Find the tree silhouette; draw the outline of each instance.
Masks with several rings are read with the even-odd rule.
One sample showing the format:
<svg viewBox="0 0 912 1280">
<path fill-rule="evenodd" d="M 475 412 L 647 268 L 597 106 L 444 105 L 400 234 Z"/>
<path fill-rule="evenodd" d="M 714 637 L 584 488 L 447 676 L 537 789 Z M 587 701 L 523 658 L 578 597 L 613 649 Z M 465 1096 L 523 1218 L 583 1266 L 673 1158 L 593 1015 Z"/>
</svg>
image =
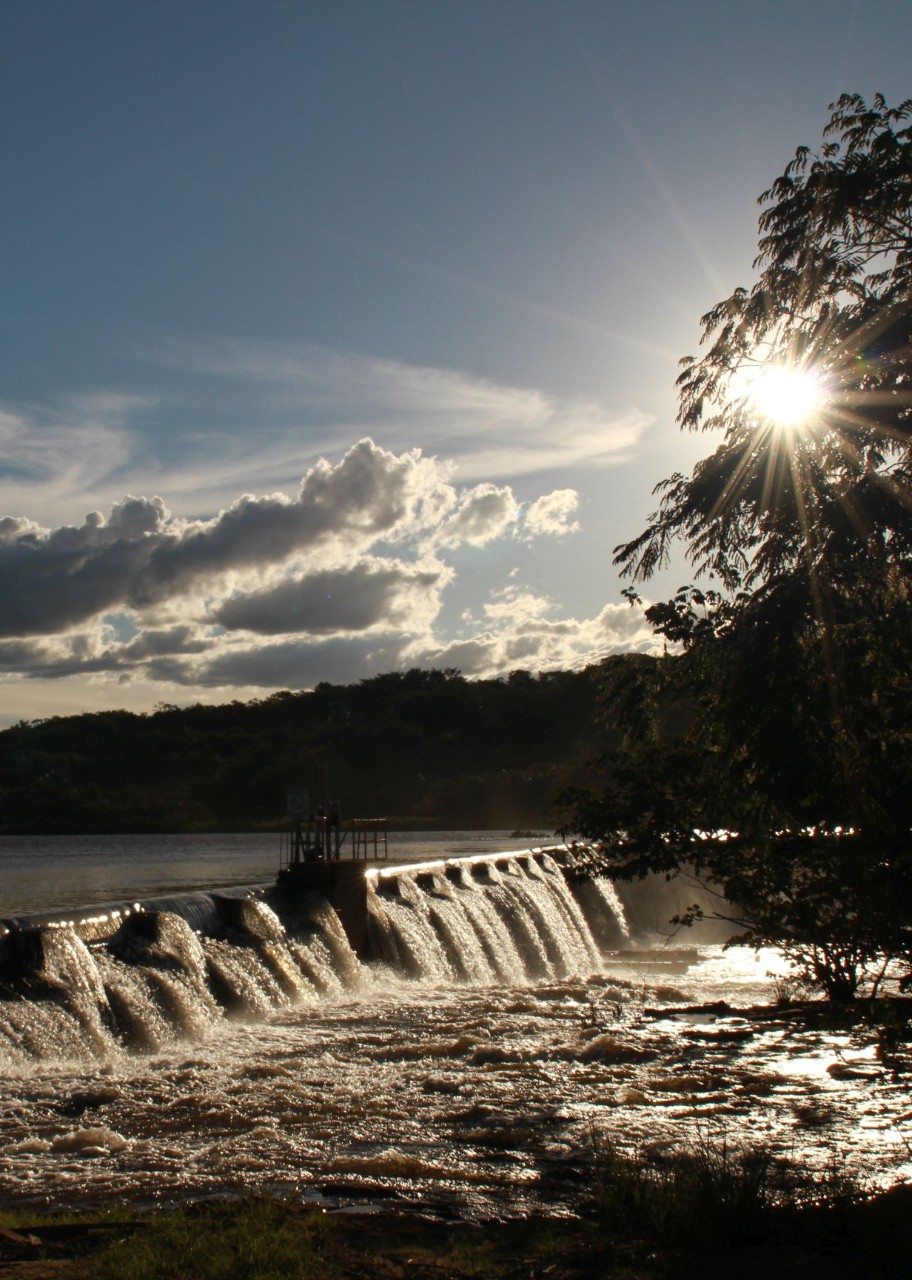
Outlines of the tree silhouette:
<svg viewBox="0 0 912 1280">
<path fill-rule="evenodd" d="M 722 431 L 721 443 L 686 476 L 675 474 L 656 487 L 661 502 L 641 535 L 616 549 L 615 561 L 634 582 L 648 580 L 680 541 L 704 586 L 687 587 L 646 614 L 678 652 L 644 672 L 610 671 L 606 693 L 611 716 L 628 729 L 625 747 L 613 755 L 602 794 L 574 794 L 572 827 L 603 838 L 615 870 L 626 875 L 696 865 L 721 884 L 753 939 L 787 944 L 833 997 L 851 996 L 864 970 L 885 954 L 911 956 L 906 922 L 912 900 L 910 681 L 912 530 L 912 137 L 912 99 L 890 109 L 879 94 L 869 106 L 856 94 L 835 102 L 819 150 L 801 146 L 781 177 L 763 194 L 756 284 L 733 292 L 702 318 L 704 355 L 682 361 L 678 423 L 684 429 Z M 669 737 L 656 720 L 672 701 L 685 712 L 684 728 Z M 778 406 L 763 395 L 771 375 L 780 381 Z"/>
</svg>

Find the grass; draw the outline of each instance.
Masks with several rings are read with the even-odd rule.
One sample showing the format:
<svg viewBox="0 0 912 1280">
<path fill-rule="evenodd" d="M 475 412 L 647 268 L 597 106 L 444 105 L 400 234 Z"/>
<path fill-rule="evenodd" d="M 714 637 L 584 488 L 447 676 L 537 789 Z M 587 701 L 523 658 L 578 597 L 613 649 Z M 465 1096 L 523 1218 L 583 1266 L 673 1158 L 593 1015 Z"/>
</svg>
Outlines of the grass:
<svg viewBox="0 0 912 1280">
<path fill-rule="evenodd" d="M 629 1156 L 596 1144 L 596 1173 L 591 1222 L 601 1247 L 605 1277 L 690 1278 L 776 1276 L 778 1280 L 821 1273 L 833 1280 L 907 1280 L 912 1254 L 912 1186 L 902 1186 L 876 1196 L 837 1166 L 816 1174 L 776 1158 L 762 1147 L 740 1151 L 724 1143 L 704 1143 L 664 1159 Z"/>
<path fill-rule="evenodd" d="M 330 1216 L 267 1196 L 199 1204 L 123 1221 L 108 1212 L 83 1217 L 81 1233 L 60 1218 L 32 1228 L 44 1240 L 41 1249 L 0 1238 L 0 1259 L 43 1256 L 52 1260 L 52 1275 L 63 1280 L 377 1280 L 582 1280 L 673 1280 L 770 1277 L 783 1280 L 823 1273 L 833 1280 L 906 1280 L 912 1248 L 912 1186 L 871 1198 L 858 1183 L 836 1171 L 813 1177 L 759 1148 L 741 1152 L 725 1144 L 704 1144 L 664 1160 L 626 1154 L 596 1139 L 590 1202 L 579 1219 L 546 1217 L 484 1224 L 436 1222 L 412 1215 Z M 3 1277 L 17 1278 L 16 1264 L 2 1262 Z M 36 1276 L 32 1260 L 17 1275 Z M 55 1226 L 63 1232 L 55 1245 Z"/>
<path fill-rule="evenodd" d="M 722 1241 L 740 1241 L 764 1233 L 774 1219 L 781 1220 L 809 1210 L 825 1211 L 833 1218 L 867 1198 L 859 1182 L 834 1170 L 813 1176 L 775 1158 L 766 1148 L 737 1149 L 726 1143 L 701 1143 L 669 1156 L 632 1156 L 601 1146 L 596 1138 L 595 1216 L 605 1234 L 648 1235 L 651 1239 L 679 1244 L 705 1239 L 709 1232 Z"/>
<path fill-rule="evenodd" d="M 336 1273 L 325 1258 L 326 1220 L 319 1214 L 298 1212 L 285 1203 L 264 1196 L 238 1202 L 221 1201 L 174 1210 L 150 1220 L 146 1229 L 107 1248 L 102 1254 L 86 1262 L 77 1275 L 88 1277 L 103 1275 L 108 1280 L 233 1280 L 330 1280 Z"/>
</svg>

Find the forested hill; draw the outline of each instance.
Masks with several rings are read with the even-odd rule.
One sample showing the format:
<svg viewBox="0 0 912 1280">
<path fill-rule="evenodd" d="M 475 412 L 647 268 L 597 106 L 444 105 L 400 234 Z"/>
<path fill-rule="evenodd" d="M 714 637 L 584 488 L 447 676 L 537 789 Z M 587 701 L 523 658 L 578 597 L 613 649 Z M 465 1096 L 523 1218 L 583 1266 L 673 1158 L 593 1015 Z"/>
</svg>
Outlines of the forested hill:
<svg viewBox="0 0 912 1280">
<path fill-rule="evenodd" d="M 111 711 L 22 723 L 0 733 L 0 831 L 7 833 L 68 832 L 147 832 L 263 829 L 283 820 L 286 786 L 303 782 L 318 799 L 327 778 L 331 798 L 340 801 L 343 817 L 389 815 L 392 820 L 426 827 L 534 827 L 551 831 L 557 819 L 553 797 L 563 787 L 581 782 L 587 764 L 605 745 L 596 714 L 600 667 L 532 676 L 520 670 L 503 679 L 470 681 L 453 671 L 413 671 L 383 675 L 348 686 L 322 684 L 305 693 L 282 692 L 254 702 L 182 708 L 163 706 L 148 715 Z"/>
</svg>

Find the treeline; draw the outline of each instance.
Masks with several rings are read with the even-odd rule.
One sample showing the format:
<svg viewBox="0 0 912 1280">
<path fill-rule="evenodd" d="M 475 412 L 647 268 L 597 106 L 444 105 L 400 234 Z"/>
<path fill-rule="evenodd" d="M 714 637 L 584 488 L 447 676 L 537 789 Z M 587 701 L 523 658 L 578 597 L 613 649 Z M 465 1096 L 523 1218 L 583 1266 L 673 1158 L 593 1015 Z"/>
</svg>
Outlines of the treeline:
<svg viewBox="0 0 912 1280">
<path fill-rule="evenodd" d="M 7 833 L 169 832 L 266 829 L 283 821 L 287 785 L 306 784 L 312 797 L 339 800 L 343 817 L 387 815 L 400 824 L 431 828 L 555 828 L 555 795 L 586 778 L 589 763 L 607 744 L 597 711 L 600 666 L 580 671 L 534 675 L 520 670 L 503 679 L 469 681 L 455 671 L 419 670 L 381 675 L 353 685 L 320 684 L 310 692 L 281 692 L 253 702 L 181 708 L 165 705 L 148 714 L 109 711 L 20 723 L 0 734 L 0 831 Z"/>
</svg>

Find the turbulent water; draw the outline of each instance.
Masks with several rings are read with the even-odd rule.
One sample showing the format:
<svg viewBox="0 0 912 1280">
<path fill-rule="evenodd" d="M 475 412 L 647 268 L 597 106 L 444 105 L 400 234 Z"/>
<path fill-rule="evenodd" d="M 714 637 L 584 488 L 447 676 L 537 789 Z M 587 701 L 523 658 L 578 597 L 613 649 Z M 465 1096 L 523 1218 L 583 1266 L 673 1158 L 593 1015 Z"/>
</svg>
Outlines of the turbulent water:
<svg viewBox="0 0 912 1280">
<path fill-rule="evenodd" d="M 710 947 L 685 950 L 633 948 L 614 889 L 602 880 L 572 886 L 548 853 L 373 869 L 369 897 L 372 961 L 356 958 L 331 907 L 312 893 L 294 905 L 264 893 L 191 895 L 90 928 L 14 929 L 0 940 L 0 1185 L 7 1200 L 54 1204 L 122 1198 L 141 1202 L 250 1188 L 292 1191 L 316 1200 L 431 1204 L 474 1215 L 572 1206 L 585 1191 L 595 1143 L 607 1140 L 655 1154 L 685 1142 L 761 1143 L 809 1167 L 827 1168 L 835 1158 L 886 1185 L 911 1174 L 912 1094 L 903 1078 L 894 1079 L 862 1035 L 808 1032 L 786 1019 L 748 1020 L 736 1008 L 770 997 L 775 956 Z M 694 1010 L 723 999 L 736 1007 Z"/>
</svg>

